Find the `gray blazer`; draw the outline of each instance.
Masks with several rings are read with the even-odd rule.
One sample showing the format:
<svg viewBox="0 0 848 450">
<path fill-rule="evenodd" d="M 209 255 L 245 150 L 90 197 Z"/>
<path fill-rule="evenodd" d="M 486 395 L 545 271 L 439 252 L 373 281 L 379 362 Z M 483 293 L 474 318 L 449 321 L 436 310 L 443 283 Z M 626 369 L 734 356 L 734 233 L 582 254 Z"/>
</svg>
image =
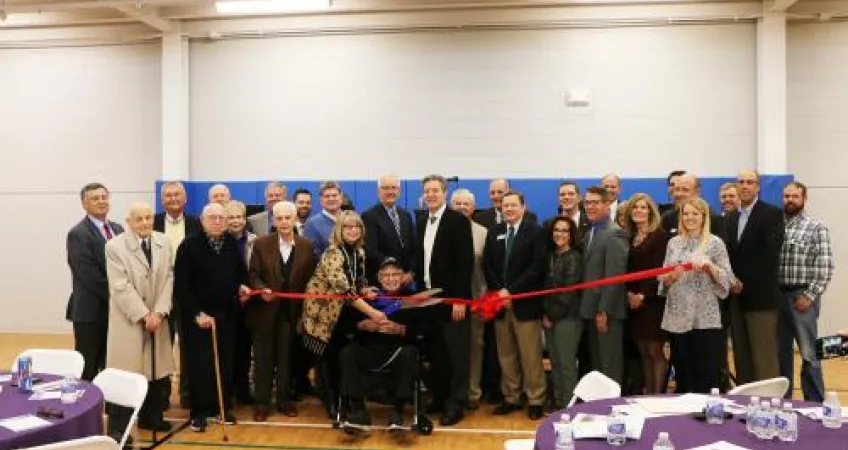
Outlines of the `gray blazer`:
<svg viewBox="0 0 848 450">
<path fill-rule="evenodd" d="M 627 233 L 610 220 L 605 228 L 596 230 L 590 244 L 588 232 L 584 239 L 583 278 L 585 282 L 601 279 L 626 273 L 629 249 L 629 243 Z M 606 312 L 609 319 L 622 320 L 627 318 L 626 289 L 625 283 L 583 290 L 581 298 L 581 316 L 585 319 L 593 319 L 598 312 Z"/>
<path fill-rule="evenodd" d="M 269 229 L 270 225 L 269 218 L 270 215 L 268 211 L 264 211 L 250 216 L 247 218 L 251 231 L 259 237 L 269 234 Z"/>
<path fill-rule="evenodd" d="M 72 322 L 91 323 L 107 323 L 109 312 L 109 290 L 106 271 L 105 248 L 106 240 L 91 220 L 87 216 L 70 230 L 67 236 L 67 259 L 72 275 L 72 291 L 66 309 L 66 319 Z M 116 235 L 123 233 L 123 227 L 119 224 L 109 220 L 109 225 Z"/>
</svg>

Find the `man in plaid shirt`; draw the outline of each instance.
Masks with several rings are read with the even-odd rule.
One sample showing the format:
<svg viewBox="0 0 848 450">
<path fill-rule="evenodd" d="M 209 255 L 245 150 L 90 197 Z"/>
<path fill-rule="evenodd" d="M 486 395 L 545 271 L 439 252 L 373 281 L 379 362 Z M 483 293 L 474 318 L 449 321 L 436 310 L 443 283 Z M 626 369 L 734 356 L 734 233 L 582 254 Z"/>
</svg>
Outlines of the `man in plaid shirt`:
<svg viewBox="0 0 848 450">
<path fill-rule="evenodd" d="M 817 321 L 821 309 L 820 299 L 833 275 L 834 267 L 832 250 L 827 228 L 823 223 L 807 214 L 804 209 L 807 198 L 807 188 L 802 182 L 791 182 L 783 189 L 783 200 L 785 219 L 785 238 L 781 253 L 779 274 L 783 299 L 780 305 L 779 320 L 779 361 L 781 375 L 790 380 L 790 386 L 785 398 L 791 398 L 793 382 L 793 340 L 797 341 L 802 357 L 801 384 L 804 400 L 822 403 L 825 392 L 821 364 L 816 355 Z"/>
</svg>

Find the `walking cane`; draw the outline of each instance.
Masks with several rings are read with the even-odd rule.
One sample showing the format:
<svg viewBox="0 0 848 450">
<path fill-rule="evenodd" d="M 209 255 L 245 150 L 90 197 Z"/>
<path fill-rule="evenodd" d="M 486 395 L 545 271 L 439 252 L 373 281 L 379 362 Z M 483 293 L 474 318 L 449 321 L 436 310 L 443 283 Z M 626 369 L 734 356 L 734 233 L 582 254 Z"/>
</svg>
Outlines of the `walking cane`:
<svg viewBox="0 0 848 450">
<path fill-rule="evenodd" d="M 228 442 L 228 438 L 226 428 L 226 421 L 224 409 L 224 404 L 221 380 L 221 373 L 220 369 L 218 345 L 217 338 L 216 325 L 214 321 L 212 323 L 212 328 L 213 354 L 216 378 L 218 400 L 220 412 L 220 421 L 224 442 Z"/>
</svg>

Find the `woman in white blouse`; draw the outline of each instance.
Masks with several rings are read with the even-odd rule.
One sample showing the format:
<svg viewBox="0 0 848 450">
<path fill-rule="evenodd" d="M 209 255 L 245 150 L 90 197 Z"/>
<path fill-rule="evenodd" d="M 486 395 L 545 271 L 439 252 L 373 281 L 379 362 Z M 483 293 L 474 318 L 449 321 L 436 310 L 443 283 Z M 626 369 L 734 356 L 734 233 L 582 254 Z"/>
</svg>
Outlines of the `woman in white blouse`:
<svg viewBox="0 0 848 450">
<path fill-rule="evenodd" d="M 678 227 L 679 235 L 669 241 L 664 266 L 670 266 L 691 262 L 694 267 L 690 272 L 680 268 L 659 278 L 667 299 L 661 326 L 672 336 L 672 360 L 676 370 L 677 392 L 693 392 L 708 393 L 712 387 L 719 387 L 720 379 L 719 371 L 720 347 L 722 335 L 719 301 L 727 297 L 733 275 L 725 245 L 720 238 L 710 233 L 710 221 L 709 208 L 704 200 L 697 198 L 686 201 L 682 206 Z"/>
</svg>

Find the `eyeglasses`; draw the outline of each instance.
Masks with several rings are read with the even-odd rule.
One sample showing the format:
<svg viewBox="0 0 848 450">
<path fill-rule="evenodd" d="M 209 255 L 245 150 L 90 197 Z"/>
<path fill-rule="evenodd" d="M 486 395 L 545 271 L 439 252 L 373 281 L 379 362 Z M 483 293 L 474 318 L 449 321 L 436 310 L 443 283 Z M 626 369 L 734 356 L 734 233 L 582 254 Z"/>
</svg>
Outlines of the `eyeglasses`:
<svg viewBox="0 0 848 450">
<path fill-rule="evenodd" d="M 402 272 L 382 272 L 377 275 L 381 278 L 398 278 L 403 276 L 405 274 Z"/>
</svg>

